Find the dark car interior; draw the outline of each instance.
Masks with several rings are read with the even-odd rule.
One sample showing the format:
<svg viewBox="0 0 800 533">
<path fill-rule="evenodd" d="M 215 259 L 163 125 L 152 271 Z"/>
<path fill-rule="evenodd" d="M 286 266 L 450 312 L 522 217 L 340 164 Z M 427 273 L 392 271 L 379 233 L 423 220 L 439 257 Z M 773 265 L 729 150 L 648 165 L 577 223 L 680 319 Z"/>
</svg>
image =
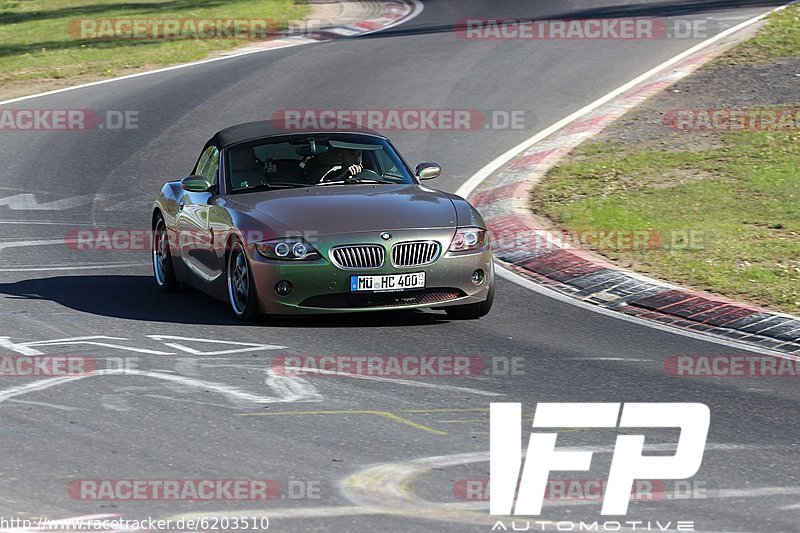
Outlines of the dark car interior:
<svg viewBox="0 0 800 533">
<path fill-rule="evenodd" d="M 233 192 L 245 192 L 249 190 L 291 186 L 311 186 L 319 184 L 324 176 L 326 180 L 337 176 L 336 172 L 329 174 L 332 170 L 342 167 L 345 157 L 345 151 L 357 149 L 365 172 L 375 177 L 395 182 L 407 181 L 398 170 L 397 166 L 383 150 L 381 145 L 351 145 L 334 141 L 314 143 L 291 141 L 250 146 L 235 147 L 229 151 L 230 184 Z"/>
</svg>

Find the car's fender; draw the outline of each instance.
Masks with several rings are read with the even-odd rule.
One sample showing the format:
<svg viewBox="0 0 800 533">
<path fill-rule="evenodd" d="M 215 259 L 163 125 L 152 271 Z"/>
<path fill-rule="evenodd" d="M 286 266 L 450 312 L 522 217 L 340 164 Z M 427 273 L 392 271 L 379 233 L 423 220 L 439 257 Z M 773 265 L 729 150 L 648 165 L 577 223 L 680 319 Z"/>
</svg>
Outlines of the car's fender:
<svg viewBox="0 0 800 533">
<path fill-rule="evenodd" d="M 298 235 L 298 233 L 290 227 L 267 215 L 258 211 L 243 207 L 243 205 L 229 199 L 226 209 L 230 217 L 230 227 L 224 238 L 229 239 L 234 234 L 246 245 L 251 245 L 268 240 L 281 237 Z"/>
<path fill-rule="evenodd" d="M 462 227 L 478 227 L 486 229 L 486 224 L 483 218 L 476 208 L 471 205 L 467 200 L 455 194 L 442 191 L 452 202 L 456 211 L 457 226 Z"/>
<path fill-rule="evenodd" d="M 178 211 L 178 198 L 181 188 L 180 181 L 171 181 L 164 184 L 154 202 L 151 223 L 151 227 L 155 220 L 156 213 L 159 212 L 163 216 L 167 230 L 175 229 L 175 221 Z"/>
</svg>

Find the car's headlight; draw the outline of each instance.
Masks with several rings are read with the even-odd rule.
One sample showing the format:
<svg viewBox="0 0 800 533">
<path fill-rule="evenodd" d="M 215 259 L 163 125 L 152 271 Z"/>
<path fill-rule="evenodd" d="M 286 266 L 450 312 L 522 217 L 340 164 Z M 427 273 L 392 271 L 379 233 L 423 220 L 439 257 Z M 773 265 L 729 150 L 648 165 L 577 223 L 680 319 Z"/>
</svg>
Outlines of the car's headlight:
<svg viewBox="0 0 800 533">
<path fill-rule="evenodd" d="M 312 260 L 320 258 L 320 254 L 307 242 L 301 238 L 283 238 L 257 243 L 255 247 L 259 254 L 269 259 L 301 261 L 306 260 Z"/>
<path fill-rule="evenodd" d="M 475 227 L 466 227 L 457 229 L 449 248 L 449 251 L 454 252 L 460 252 L 478 249 L 484 246 L 486 237 L 486 230 Z"/>
</svg>

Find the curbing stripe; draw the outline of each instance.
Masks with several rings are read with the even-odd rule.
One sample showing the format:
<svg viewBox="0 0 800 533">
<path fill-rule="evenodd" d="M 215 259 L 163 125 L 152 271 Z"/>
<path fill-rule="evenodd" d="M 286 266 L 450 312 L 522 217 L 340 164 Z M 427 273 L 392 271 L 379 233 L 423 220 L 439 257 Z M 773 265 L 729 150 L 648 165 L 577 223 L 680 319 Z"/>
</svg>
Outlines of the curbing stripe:
<svg viewBox="0 0 800 533">
<path fill-rule="evenodd" d="M 755 308 L 717 296 L 679 287 L 626 270 L 603 259 L 561 243 L 558 234 L 537 227 L 525 201 L 530 191 L 545 174 L 573 149 L 595 135 L 640 103 L 687 76 L 745 38 L 739 31 L 763 19 L 767 13 L 738 25 L 693 48 L 541 132 L 488 165 L 467 181 L 457 193 L 468 197 L 484 216 L 493 239 L 496 260 L 509 271 L 566 295 L 632 316 L 684 329 L 755 344 L 761 347 L 785 353 L 800 353 L 800 318 Z M 508 235 L 514 236 L 513 243 L 506 242 Z"/>
</svg>

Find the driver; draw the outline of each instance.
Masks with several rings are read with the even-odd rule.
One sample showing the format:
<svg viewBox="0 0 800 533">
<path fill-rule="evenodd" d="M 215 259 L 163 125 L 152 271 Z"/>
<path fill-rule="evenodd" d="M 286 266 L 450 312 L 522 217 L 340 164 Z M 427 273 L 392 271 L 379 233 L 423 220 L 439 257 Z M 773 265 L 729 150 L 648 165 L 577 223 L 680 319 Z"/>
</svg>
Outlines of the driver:
<svg viewBox="0 0 800 533">
<path fill-rule="evenodd" d="M 342 149 L 341 154 L 340 164 L 332 166 L 322 177 L 320 181 L 338 181 L 343 180 L 348 181 L 355 176 L 364 170 L 363 163 L 363 154 L 361 150 Z"/>
</svg>

